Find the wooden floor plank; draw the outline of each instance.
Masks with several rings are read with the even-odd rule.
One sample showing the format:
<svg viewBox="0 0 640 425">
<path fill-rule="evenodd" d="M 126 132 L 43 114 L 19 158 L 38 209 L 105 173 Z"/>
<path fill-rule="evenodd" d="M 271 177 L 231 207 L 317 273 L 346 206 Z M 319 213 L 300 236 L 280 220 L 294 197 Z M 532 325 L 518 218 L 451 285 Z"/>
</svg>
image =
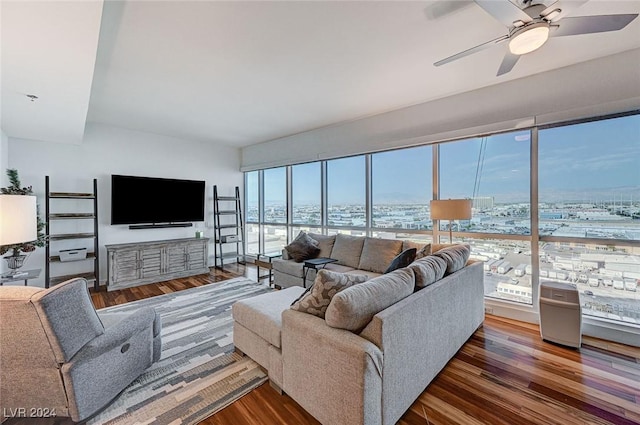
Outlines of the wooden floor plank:
<svg viewBox="0 0 640 425">
<path fill-rule="evenodd" d="M 640 349 L 584 336 L 582 349 L 577 350 L 543 342 L 537 325 L 488 315 L 483 326 L 478 330 L 401 418 L 399 425 L 443 425 L 456 424 L 525 425 L 606 424 L 640 424 Z M 199 425 L 314 425 L 319 423 L 288 396 L 279 394 L 268 385 L 263 385 L 203 422 Z M 214 269 L 208 274 L 111 292 L 103 291 L 92 293 L 93 304 L 98 308 L 217 282 L 239 276 L 256 279 L 255 266 L 231 265 L 224 271 Z"/>
</svg>

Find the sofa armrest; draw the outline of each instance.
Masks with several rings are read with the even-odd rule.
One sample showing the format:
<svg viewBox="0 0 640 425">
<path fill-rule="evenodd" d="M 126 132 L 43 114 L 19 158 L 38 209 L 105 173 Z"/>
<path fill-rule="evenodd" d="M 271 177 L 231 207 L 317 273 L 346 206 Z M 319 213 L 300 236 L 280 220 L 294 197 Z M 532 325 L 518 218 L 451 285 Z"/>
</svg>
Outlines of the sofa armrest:
<svg viewBox="0 0 640 425">
<path fill-rule="evenodd" d="M 361 337 L 348 331 L 329 327 L 324 320 L 315 316 L 291 310 L 285 310 L 282 315 L 283 389 L 306 410 L 322 423 L 381 424 L 382 364 L 382 353 L 375 345 Z"/>
<path fill-rule="evenodd" d="M 484 275 L 482 262 L 473 262 L 462 269 L 415 293 L 377 314 L 361 334 L 380 348 L 384 354 L 383 411 L 383 424 L 394 424 L 433 379 L 482 323 L 484 319 Z"/>
</svg>

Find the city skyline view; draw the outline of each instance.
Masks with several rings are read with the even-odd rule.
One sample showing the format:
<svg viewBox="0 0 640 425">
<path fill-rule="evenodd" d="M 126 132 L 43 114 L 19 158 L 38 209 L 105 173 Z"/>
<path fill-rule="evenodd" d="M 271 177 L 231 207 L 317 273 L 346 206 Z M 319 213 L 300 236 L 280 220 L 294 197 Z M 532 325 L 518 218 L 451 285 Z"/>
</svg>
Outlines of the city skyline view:
<svg viewBox="0 0 640 425">
<path fill-rule="evenodd" d="M 543 129 L 538 132 L 538 173 L 531 171 L 532 137 L 529 129 L 482 137 L 439 143 L 436 149 L 429 145 L 291 166 L 291 199 L 287 200 L 287 167 L 262 170 L 262 188 L 258 183 L 259 171 L 246 173 L 247 222 L 262 224 L 251 227 L 252 249 L 276 251 L 285 246 L 300 230 L 414 240 L 430 242 L 434 234 L 429 205 L 433 195 L 433 153 L 438 152 L 438 198 L 467 198 L 475 201 L 471 220 L 458 220 L 451 223 L 453 232 L 462 232 L 464 237 L 455 241 L 470 243 L 473 257 L 485 262 L 485 296 L 532 304 L 531 215 L 531 184 L 538 186 L 539 240 L 539 282 L 552 281 L 571 284 L 579 290 L 585 314 L 640 323 L 640 247 L 634 244 L 640 238 L 640 114 L 623 117 Z M 321 168 L 326 167 L 326 218 L 321 210 L 322 183 Z M 441 220 L 439 237 L 448 240 L 449 222 Z M 370 187 L 370 206 L 366 205 L 368 183 Z M 263 198 L 262 211 L 258 201 L 261 190 Z M 553 243 L 542 241 L 547 236 L 553 237 Z M 370 174 L 366 172 L 369 158 Z"/>
</svg>

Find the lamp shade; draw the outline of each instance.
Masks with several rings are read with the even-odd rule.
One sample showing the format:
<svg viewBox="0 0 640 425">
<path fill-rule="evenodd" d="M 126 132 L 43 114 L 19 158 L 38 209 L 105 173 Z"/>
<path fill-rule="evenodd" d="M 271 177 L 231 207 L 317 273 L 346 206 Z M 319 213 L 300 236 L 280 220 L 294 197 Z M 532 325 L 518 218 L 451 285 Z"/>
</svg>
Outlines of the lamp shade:
<svg viewBox="0 0 640 425">
<path fill-rule="evenodd" d="M 431 219 L 442 220 L 450 220 L 471 219 L 472 199 L 448 199 L 446 200 L 432 200 L 430 204 L 430 213 Z"/>
<path fill-rule="evenodd" d="M 0 245 L 9 245 L 33 241 L 37 239 L 37 210 L 36 197 L 27 195 L 0 195 Z"/>
</svg>

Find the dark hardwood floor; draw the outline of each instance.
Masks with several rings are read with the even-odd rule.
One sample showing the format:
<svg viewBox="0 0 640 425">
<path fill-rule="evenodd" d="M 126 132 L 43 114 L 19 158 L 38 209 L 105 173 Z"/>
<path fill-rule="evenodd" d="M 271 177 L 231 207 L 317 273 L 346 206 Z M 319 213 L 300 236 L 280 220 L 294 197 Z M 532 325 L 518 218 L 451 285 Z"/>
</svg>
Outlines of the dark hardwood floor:
<svg viewBox="0 0 640 425">
<path fill-rule="evenodd" d="M 472 337 L 404 415 L 399 424 L 505 424 L 640 424 L 640 349 L 587 337 L 579 351 L 543 342 L 540 337 L 538 326 L 488 315 L 485 323 Z M 318 423 L 289 397 L 279 395 L 268 384 L 262 386 L 200 424 L 205 425 L 312 424 Z M 97 308 L 211 283 L 242 275 L 255 279 L 255 267 L 232 266 L 226 271 L 213 270 L 209 276 L 199 276 L 109 293 L 101 292 L 91 295 Z"/>
<path fill-rule="evenodd" d="M 583 347 L 578 351 L 543 342 L 540 337 L 538 326 L 487 315 L 484 325 L 470 339 L 398 422 L 404 425 L 470 424 L 512 425 L 523 424 L 640 424 L 640 349 L 587 337 L 583 338 Z M 282 396 L 265 384 L 201 423 L 203 425 L 314 424 L 318 423 L 287 395 Z M 210 274 L 117 291 L 92 293 L 93 303 L 99 308 L 216 282 L 242 275 L 255 279 L 255 267 L 232 266 L 226 271 L 213 270 Z"/>
</svg>

